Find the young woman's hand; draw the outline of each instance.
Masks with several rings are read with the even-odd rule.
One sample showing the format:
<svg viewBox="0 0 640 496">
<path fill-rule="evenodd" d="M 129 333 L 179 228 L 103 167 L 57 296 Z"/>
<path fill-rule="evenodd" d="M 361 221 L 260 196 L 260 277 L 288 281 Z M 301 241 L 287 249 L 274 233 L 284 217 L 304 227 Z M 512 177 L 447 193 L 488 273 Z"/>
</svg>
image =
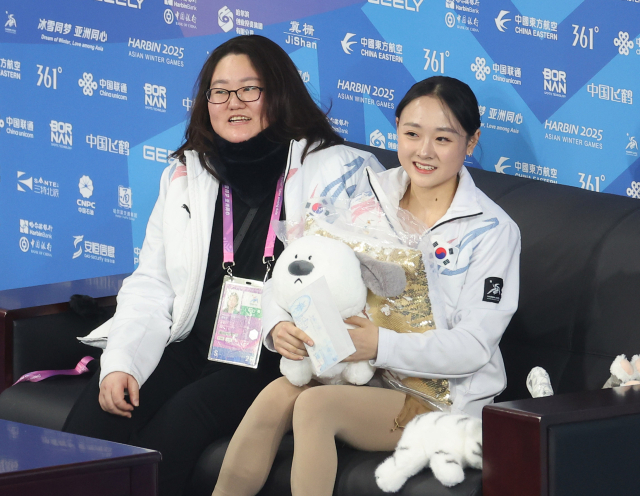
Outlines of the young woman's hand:
<svg viewBox="0 0 640 496">
<path fill-rule="evenodd" d="M 355 328 L 349 330 L 350 336 L 357 351 L 342 361 L 346 362 L 366 360 L 371 360 L 377 358 L 378 344 L 378 336 L 379 328 L 370 319 L 354 316 L 344 320 L 345 323 L 356 326 Z"/>
<path fill-rule="evenodd" d="M 301 360 L 308 355 L 304 346 L 305 342 L 308 346 L 313 346 L 313 342 L 305 332 L 295 326 L 292 322 L 281 321 L 271 330 L 271 334 L 276 351 L 286 358 L 293 360 Z"/>
<path fill-rule="evenodd" d="M 103 380 L 100 387 L 99 399 L 99 403 L 102 409 L 109 413 L 126 417 L 131 418 L 131 413 L 135 407 L 139 406 L 139 388 L 137 380 L 131 375 L 123 372 L 111 372 Z M 130 403 L 125 400 L 125 389 L 128 391 Z"/>
</svg>

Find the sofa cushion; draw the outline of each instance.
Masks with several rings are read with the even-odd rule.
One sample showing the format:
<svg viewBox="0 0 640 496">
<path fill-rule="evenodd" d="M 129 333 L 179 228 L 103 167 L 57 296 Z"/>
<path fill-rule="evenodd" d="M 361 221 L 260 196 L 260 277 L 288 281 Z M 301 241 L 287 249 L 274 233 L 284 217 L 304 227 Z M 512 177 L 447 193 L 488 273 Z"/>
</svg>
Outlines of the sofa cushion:
<svg viewBox="0 0 640 496">
<path fill-rule="evenodd" d="M 382 496 L 388 494 L 379 489 L 375 483 L 374 472 L 378 465 L 392 453 L 388 452 L 365 452 L 356 450 L 338 441 L 338 470 L 334 496 Z M 482 472 L 478 470 L 469 469 L 465 470 L 465 480 L 460 484 L 451 488 L 446 487 L 436 480 L 430 469 L 425 469 L 409 480 L 397 494 L 401 496 L 480 496 Z M 201 456 L 192 476 L 191 482 L 192 486 L 188 493 L 192 496 L 209 496 L 215 485 L 229 440 L 224 439 L 210 445 Z M 293 435 L 287 435 L 283 439 L 265 486 L 259 494 L 261 496 L 284 496 L 291 494 L 290 475 L 293 453 Z"/>
</svg>

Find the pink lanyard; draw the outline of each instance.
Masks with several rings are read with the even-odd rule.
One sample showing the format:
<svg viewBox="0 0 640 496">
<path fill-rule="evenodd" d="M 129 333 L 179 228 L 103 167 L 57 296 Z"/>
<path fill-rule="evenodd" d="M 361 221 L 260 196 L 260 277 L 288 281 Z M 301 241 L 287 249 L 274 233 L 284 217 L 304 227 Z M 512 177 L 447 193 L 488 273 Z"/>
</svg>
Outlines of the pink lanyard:
<svg viewBox="0 0 640 496">
<path fill-rule="evenodd" d="M 223 267 L 232 278 L 232 272 L 231 268 L 235 265 L 234 259 L 233 240 L 233 223 L 232 196 L 230 186 L 226 185 L 222 185 L 223 215 Z M 276 234 L 274 226 L 279 220 L 283 201 L 284 181 L 284 174 L 279 177 L 276 189 L 268 233 L 266 241 L 263 259 L 263 263 L 267 265 L 267 273 L 265 276 L 265 280 L 270 270 L 274 257 L 274 251 Z"/>
<path fill-rule="evenodd" d="M 79 375 L 90 371 L 89 370 L 86 365 L 95 358 L 88 356 L 83 357 L 74 369 L 62 370 L 50 370 L 36 371 L 25 374 L 16 381 L 13 385 L 23 382 L 38 382 L 52 376 L 59 375 Z"/>
</svg>

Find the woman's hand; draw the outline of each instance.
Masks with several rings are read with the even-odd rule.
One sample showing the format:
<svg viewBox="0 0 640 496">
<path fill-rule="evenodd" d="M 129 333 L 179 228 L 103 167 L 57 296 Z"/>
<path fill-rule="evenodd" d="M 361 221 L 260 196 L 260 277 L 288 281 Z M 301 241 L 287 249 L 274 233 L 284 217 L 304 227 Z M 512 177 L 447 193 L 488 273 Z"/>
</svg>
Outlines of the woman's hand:
<svg viewBox="0 0 640 496">
<path fill-rule="evenodd" d="M 135 407 L 139 406 L 139 388 L 137 380 L 131 375 L 123 372 L 111 372 L 103 380 L 100 387 L 99 400 L 100 405 L 103 410 L 109 413 L 126 417 L 131 418 L 131 413 Z M 129 395 L 130 403 L 125 400 L 124 390 L 127 389 Z"/>
<path fill-rule="evenodd" d="M 350 336 L 357 351 L 342 361 L 346 362 L 366 360 L 371 360 L 377 358 L 378 344 L 378 336 L 379 328 L 370 319 L 354 316 L 344 320 L 345 323 L 356 326 L 355 328 L 349 330 Z"/>
<path fill-rule="evenodd" d="M 281 321 L 271 330 L 271 334 L 276 351 L 286 358 L 293 360 L 301 360 L 308 355 L 304 346 L 305 342 L 308 346 L 313 346 L 313 342 L 305 332 L 295 326 L 292 322 Z"/>
</svg>

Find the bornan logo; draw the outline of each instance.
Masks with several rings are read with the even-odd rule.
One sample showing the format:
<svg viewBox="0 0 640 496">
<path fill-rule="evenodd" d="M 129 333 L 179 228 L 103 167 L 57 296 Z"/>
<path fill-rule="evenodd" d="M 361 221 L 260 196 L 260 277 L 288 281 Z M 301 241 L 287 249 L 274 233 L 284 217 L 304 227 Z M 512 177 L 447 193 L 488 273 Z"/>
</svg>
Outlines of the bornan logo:
<svg viewBox="0 0 640 496">
<path fill-rule="evenodd" d="M 543 72 L 544 82 L 544 90 L 545 94 L 549 94 L 560 97 L 566 97 L 567 89 L 567 77 L 566 72 L 548 68 L 544 68 Z"/>
<path fill-rule="evenodd" d="M 370 135 L 370 145 L 377 148 L 386 149 L 386 139 L 379 129 L 375 129 Z"/>
<path fill-rule="evenodd" d="M 51 137 L 51 142 L 52 146 L 56 146 L 62 148 L 71 149 L 73 143 L 72 128 L 72 124 L 59 121 L 52 120 L 50 121 Z"/>
<path fill-rule="evenodd" d="M 218 12 L 218 23 L 221 28 L 225 32 L 229 32 L 233 27 L 233 14 L 227 6 L 223 6 Z"/>
<path fill-rule="evenodd" d="M 167 94 L 166 87 L 148 83 L 145 83 L 144 87 L 145 97 L 145 108 L 166 113 L 167 101 Z"/>
<path fill-rule="evenodd" d="M 497 28 L 500 32 L 504 32 L 508 29 L 505 25 L 506 22 L 511 21 L 511 19 L 505 19 L 504 16 L 508 15 L 510 11 L 501 10 L 497 17 L 495 19 L 495 23 Z"/>
<path fill-rule="evenodd" d="M 356 34 L 352 33 L 346 33 L 345 38 L 341 41 L 341 45 L 343 50 L 346 54 L 350 54 L 354 51 L 353 50 L 350 46 L 358 42 L 354 41 L 348 41 Z"/>
<path fill-rule="evenodd" d="M 505 161 L 509 160 L 509 158 L 507 157 L 500 157 L 499 161 L 495 164 L 495 169 L 497 173 L 506 174 L 505 169 L 511 167 L 510 165 L 503 165 Z"/>
</svg>

